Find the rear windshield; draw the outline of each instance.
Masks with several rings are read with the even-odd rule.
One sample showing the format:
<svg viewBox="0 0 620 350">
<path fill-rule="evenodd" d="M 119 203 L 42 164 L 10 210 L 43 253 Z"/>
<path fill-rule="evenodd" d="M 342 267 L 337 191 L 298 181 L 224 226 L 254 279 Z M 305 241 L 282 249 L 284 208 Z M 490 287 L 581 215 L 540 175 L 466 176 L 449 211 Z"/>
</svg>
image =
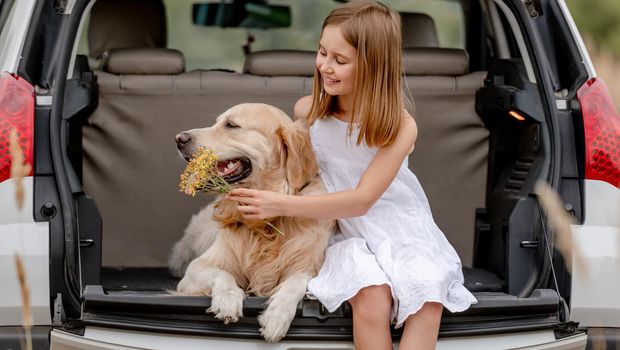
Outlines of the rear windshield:
<svg viewBox="0 0 620 350">
<path fill-rule="evenodd" d="M 329 12 L 342 4 L 333 0 L 292 1 L 270 0 L 269 4 L 290 6 L 292 19 L 291 27 L 287 28 L 258 29 L 206 27 L 193 25 L 191 18 L 192 6 L 197 0 L 164 0 L 167 15 L 168 47 L 180 50 L 185 55 L 186 70 L 201 69 L 226 69 L 241 72 L 245 59 L 243 46 L 247 44 L 249 35 L 253 37 L 251 51 L 275 49 L 316 50 L 319 39 L 322 22 Z M 385 4 L 401 12 L 418 12 L 430 15 L 435 21 L 441 47 L 456 48 L 465 48 L 465 29 L 463 9 L 459 1 L 451 0 L 397 0 L 395 1 L 384 1 Z M 87 30 L 83 31 L 79 49 L 79 54 L 88 54 Z"/>
</svg>

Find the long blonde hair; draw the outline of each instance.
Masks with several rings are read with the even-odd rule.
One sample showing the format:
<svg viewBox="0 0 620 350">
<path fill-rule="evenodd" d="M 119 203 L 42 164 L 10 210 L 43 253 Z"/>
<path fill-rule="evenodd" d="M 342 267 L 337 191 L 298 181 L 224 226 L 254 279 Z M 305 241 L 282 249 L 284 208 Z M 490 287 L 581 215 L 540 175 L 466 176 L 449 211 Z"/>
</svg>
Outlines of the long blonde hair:
<svg viewBox="0 0 620 350">
<path fill-rule="evenodd" d="M 404 109 L 401 80 L 402 68 L 402 45 L 400 16 L 397 12 L 378 2 L 365 0 L 363 1 L 353 1 L 332 11 L 324 21 L 322 29 L 329 25 L 338 25 L 346 41 L 357 50 L 357 66 L 352 115 L 358 117 L 359 126 L 358 145 L 364 140 L 368 146 L 381 147 L 389 145 L 395 141 L 401 122 Z M 309 123 L 340 112 L 337 101 L 337 96 L 331 96 L 325 92 L 322 78 L 317 66 L 314 75 L 314 81 L 312 94 L 313 98 L 312 106 L 307 117 Z M 352 117 L 348 128 L 350 134 L 353 129 L 354 117 Z"/>
</svg>

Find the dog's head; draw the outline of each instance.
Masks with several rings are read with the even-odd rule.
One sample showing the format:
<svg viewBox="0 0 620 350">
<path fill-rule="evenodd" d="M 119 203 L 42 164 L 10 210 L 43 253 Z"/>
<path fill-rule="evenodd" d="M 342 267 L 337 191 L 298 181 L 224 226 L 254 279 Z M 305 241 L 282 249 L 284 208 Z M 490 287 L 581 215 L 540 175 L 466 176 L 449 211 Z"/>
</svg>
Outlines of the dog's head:
<svg viewBox="0 0 620 350">
<path fill-rule="evenodd" d="M 245 103 L 234 106 L 219 116 L 213 126 L 181 132 L 175 136 L 178 151 L 187 161 L 201 148 L 208 148 L 213 150 L 218 159 L 217 169 L 221 176 L 234 187 L 239 186 L 271 190 L 291 194 L 295 194 L 317 176 L 318 168 L 311 146 L 307 130 L 300 122 L 293 122 L 283 111 L 270 105 L 253 103 Z"/>
</svg>

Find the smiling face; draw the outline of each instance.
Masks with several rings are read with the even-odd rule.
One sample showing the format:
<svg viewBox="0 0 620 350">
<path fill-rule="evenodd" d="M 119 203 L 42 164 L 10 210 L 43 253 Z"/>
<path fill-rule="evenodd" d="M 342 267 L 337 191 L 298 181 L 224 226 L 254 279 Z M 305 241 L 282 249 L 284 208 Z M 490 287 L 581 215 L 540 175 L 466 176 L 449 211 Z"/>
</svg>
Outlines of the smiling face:
<svg viewBox="0 0 620 350">
<path fill-rule="evenodd" d="M 332 96 L 339 96 L 341 104 L 345 100 L 352 100 L 356 81 L 357 63 L 357 49 L 350 45 L 343 36 L 339 25 L 327 25 L 323 30 L 317 55 L 316 61 L 316 65 L 320 73 L 325 91 Z"/>
</svg>

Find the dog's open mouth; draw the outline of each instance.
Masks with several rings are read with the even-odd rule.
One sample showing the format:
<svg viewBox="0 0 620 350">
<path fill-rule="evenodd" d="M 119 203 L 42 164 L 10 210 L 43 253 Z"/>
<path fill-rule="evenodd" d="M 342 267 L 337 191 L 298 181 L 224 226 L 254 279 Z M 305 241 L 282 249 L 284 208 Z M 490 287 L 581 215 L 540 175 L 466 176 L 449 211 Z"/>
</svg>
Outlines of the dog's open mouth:
<svg viewBox="0 0 620 350">
<path fill-rule="evenodd" d="M 252 166 L 250 160 L 247 158 L 234 158 L 232 159 L 222 160 L 218 161 L 217 166 L 217 170 L 219 175 L 227 182 L 231 184 L 242 180 L 246 178 L 251 174 L 252 170 Z"/>
</svg>

